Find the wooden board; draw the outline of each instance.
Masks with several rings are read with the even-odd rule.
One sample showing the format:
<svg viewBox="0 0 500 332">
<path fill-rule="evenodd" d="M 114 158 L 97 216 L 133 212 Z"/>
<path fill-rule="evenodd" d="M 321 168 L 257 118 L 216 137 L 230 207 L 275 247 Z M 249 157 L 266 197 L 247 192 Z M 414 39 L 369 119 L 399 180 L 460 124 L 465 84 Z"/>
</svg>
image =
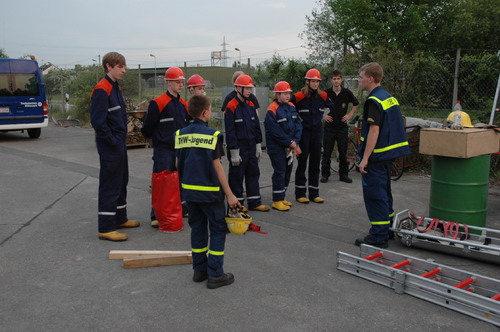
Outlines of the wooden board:
<svg viewBox="0 0 500 332">
<path fill-rule="evenodd" d="M 139 258 L 145 256 L 172 256 L 187 255 L 191 255 L 191 251 L 176 251 L 154 250 L 111 250 L 109 253 L 109 259 L 114 259 L 135 258 Z"/>
<path fill-rule="evenodd" d="M 138 258 L 123 258 L 123 268 L 139 268 L 161 266 L 175 265 L 188 264 L 192 264 L 192 259 L 191 252 L 189 252 L 189 255 L 183 254 L 175 256 L 150 256 Z"/>
</svg>

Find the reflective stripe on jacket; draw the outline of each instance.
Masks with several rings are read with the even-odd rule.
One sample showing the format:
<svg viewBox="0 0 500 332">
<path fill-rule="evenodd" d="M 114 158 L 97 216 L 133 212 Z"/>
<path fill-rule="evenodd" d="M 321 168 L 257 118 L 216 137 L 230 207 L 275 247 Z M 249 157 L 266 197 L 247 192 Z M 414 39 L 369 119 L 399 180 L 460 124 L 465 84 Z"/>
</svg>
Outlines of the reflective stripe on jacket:
<svg viewBox="0 0 500 332">
<path fill-rule="evenodd" d="M 177 131 L 175 135 L 175 147 L 178 160 L 178 167 L 183 200 L 197 202 L 219 202 L 224 200 L 223 194 L 213 163 L 213 154 L 219 140 L 223 141 L 223 137 L 220 132 L 208 127 L 207 123 L 196 118 L 191 125 Z"/>
<path fill-rule="evenodd" d="M 113 81 L 106 75 L 94 88 L 91 94 L 91 122 L 96 134 L 96 140 L 103 143 L 113 145 L 124 143 L 127 135 L 127 129 L 126 108 L 121 89 L 118 83 Z"/>
<path fill-rule="evenodd" d="M 291 103 L 279 103 L 275 100 L 269 105 L 264 122 L 266 135 L 266 143 L 268 151 L 279 148 L 287 148 L 292 140 L 299 144 L 302 132 L 302 124 L 294 105 Z"/>
<path fill-rule="evenodd" d="M 238 149 L 239 147 L 238 141 L 243 141 L 248 144 L 262 143 L 262 136 L 259 119 L 254 105 L 250 100 L 242 101 L 237 97 L 234 97 L 227 105 L 224 115 L 224 120 L 226 133 L 227 145 L 228 149 Z"/>
<path fill-rule="evenodd" d="M 295 106 L 300 117 L 302 121 L 303 129 L 314 129 L 318 127 L 321 127 L 322 123 L 323 116 L 331 107 L 333 110 L 333 103 L 328 97 L 326 92 L 321 91 L 319 95 L 316 95 L 308 97 L 302 92 L 300 92 L 293 94 L 290 100 Z"/>
<path fill-rule="evenodd" d="M 147 115 L 144 121 L 143 127 L 141 131 L 146 138 L 152 138 L 154 148 L 155 147 L 166 147 L 170 149 L 174 149 L 174 137 L 176 130 L 186 127 L 189 124 L 190 118 L 187 111 L 187 104 L 180 96 L 176 97 L 172 95 L 167 90 L 167 92 L 152 100 L 149 105 Z"/>
<path fill-rule="evenodd" d="M 369 125 L 367 119 L 369 104 L 369 100 L 373 101 L 381 113 L 380 122 L 380 130 L 376 145 L 369 159 L 372 161 L 380 161 L 393 159 L 410 153 L 402 116 L 397 99 L 381 88 L 377 86 L 369 95 L 367 101 L 364 105 L 364 109 L 362 122 L 361 139 L 361 143 L 359 149 L 359 156 L 363 156 L 369 129 Z"/>
</svg>

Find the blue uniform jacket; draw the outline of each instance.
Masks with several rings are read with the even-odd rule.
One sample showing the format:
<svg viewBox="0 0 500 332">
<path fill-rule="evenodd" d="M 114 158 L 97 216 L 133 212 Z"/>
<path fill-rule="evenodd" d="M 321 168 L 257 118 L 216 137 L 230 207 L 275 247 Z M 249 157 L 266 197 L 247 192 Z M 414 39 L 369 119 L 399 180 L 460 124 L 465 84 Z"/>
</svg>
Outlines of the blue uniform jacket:
<svg viewBox="0 0 500 332">
<path fill-rule="evenodd" d="M 175 141 L 175 147 L 178 160 L 178 167 L 183 200 L 197 202 L 220 202 L 224 200 L 224 195 L 214 167 L 214 152 L 218 144 L 222 145 L 223 141 L 223 135 L 218 131 L 209 127 L 205 122 L 199 119 L 194 119 L 192 124 L 176 132 Z"/>
<path fill-rule="evenodd" d="M 280 103 L 275 100 L 269 105 L 264 122 L 266 135 L 266 142 L 267 148 L 270 153 L 277 150 L 289 147 L 292 140 L 299 144 L 302 132 L 302 124 L 294 105 L 291 103 Z"/>
<path fill-rule="evenodd" d="M 322 91 L 319 95 L 316 95 L 308 97 L 302 92 L 298 92 L 291 96 L 290 102 L 294 104 L 297 110 L 302 121 L 303 129 L 316 129 L 321 128 L 323 116 L 326 110 L 333 109 L 333 103 L 328 97 L 326 92 Z"/>
<path fill-rule="evenodd" d="M 144 137 L 152 139 L 154 147 L 164 147 L 174 150 L 174 140 L 175 132 L 179 129 L 186 127 L 189 123 L 191 119 L 187 111 L 187 104 L 180 96 L 176 97 L 171 94 L 167 90 L 167 92 L 152 100 L 149 105 L 147 115 L 144 121 L 143 127 L 141 131 Z"/>
<path fill-rule="evenodd" d="M 380 124 L 380 130 L 376 145 L 369 159 L 371 161 L 387 161 L 410 153 L 402 116 L 398 101 L 391 95 L 380 87 L 376 87 L 369 95 L 364 105 L 364 109 L 362 122 L 361 141 L 358 151 L 359 157 L 363 157 L 366 141 L 370 127 L 367 120 L 368 114 L 369 103 L 374 102 L 381 113 Z"/>
<path fill-rule="evenodd" d="M 224 117 L 227 140 L 227 145 L 228 149 L 239 149 L 239 142 L 250 144 L 262 143 L 262 136 L 259 119 L 254 105 L 250 100 L 242 101 L 237 97 L 234 97 L 228 104 L 225 111 L 225 117 Z"/>
<path fill-rule="evenodd" d="M 95 131 L 96 137 L 96 141 L 101 144 L 116 146 L 120 144 L 124 144 L 127 136 L 127 127 L 126 108 L 121 89 L 118 83 L 113 81 L 106 75 L 94 88 L 91 94 L 91 123 Z"/>
</svg>

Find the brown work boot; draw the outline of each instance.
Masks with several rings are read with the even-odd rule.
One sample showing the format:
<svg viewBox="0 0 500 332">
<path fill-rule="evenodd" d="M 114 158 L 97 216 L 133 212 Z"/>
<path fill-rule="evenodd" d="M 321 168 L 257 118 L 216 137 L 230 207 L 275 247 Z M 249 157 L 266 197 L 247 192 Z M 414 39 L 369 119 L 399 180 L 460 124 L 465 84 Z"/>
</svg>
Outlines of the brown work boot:
<svg viewBox="0 0 500 332">
<path fill-rule="evenodd" d="M 118 231 L 113 231 L 111 232 L 99 233 L 99 239 L 102 240 L 107 240 L 116 242 L 123 241 L 127 240 L 128 238 L 127 234 L 116 232 Z"/>
<path fill-rule="evenodd" d="M 152 220 L 150 224 L 152 226 L 150 227 L 157 228 L 158 228 L 159 224 L 158 220 L 154 219 L 156 220 Z"/>
<path fill-rule="evenodd" d="M 281 201 L 284 202 L 282 203 L 290 207 L 292 206 L 292 203 L 286 200 Z"/>
<path fill-rule="evenodd" d="M 139 221 L 131 220 L 126 221 L 126 222 L 116 226 L 117 229 L 126 228 L 133 228 L 141 226 Z"/>
</svg>

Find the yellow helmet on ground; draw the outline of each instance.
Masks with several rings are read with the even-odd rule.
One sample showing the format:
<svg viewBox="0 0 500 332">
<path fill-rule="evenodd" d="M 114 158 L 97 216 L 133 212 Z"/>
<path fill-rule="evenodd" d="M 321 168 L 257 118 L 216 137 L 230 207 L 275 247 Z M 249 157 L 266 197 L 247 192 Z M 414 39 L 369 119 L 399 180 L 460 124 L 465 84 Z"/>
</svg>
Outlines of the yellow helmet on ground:
<svg viewBox="0 0 500 332">
<path fill-rule="evenodd" d="M 470 117 L 466 112 L 460 111 L 461 115 L 461 125 L 464 127 L 473 127 Z M 453 111 L 448 115 L 447 120 L 453 122 L 454 120 L 454 113 L 458 111 Z"/>
</svg>

